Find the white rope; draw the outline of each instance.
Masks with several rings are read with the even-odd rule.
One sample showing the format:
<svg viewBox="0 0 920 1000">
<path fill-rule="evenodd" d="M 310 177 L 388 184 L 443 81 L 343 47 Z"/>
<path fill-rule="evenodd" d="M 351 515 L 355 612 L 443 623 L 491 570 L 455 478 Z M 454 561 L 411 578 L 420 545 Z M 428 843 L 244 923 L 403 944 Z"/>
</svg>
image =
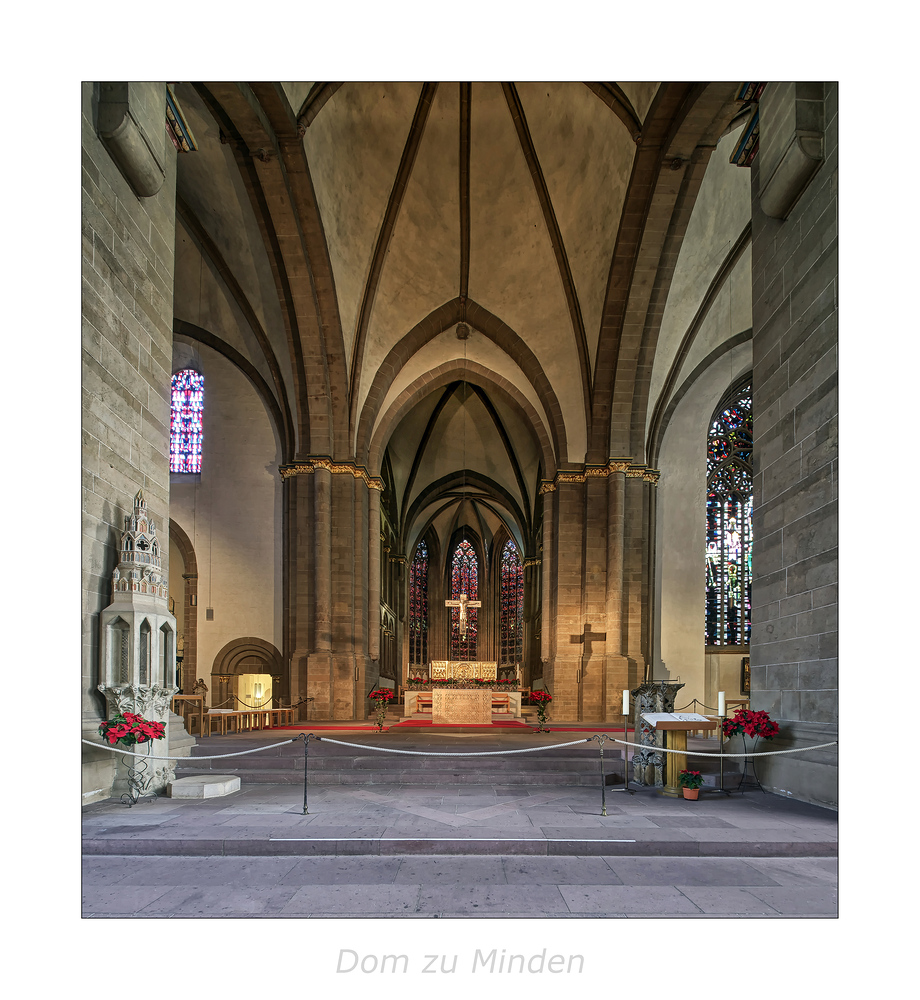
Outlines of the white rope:
<svg viewBox="0 0 920 1000">
<path fill-rule="evenodd" d="M 573 741 L 568 743 L 512 750 L 473 752 L 458 752 L 454 753 L 404 750 L 355 744 L 324 737 L 316 737 L 319 741 L 381 752 L 414 755 L 450 757 L 461 757 L 512 754 L 516 754 L 540 751 L 590 742 L 593 740 L 589 738 Z"/>
<path fill-rule="evenodd" d="M 755 753 L 736 753 L 732 754 L 720 753 L 713 753 L 673 749 L 633 743 L 609 737 L 612 742 L 634 747 L 644 750 L 651 750 L 655 752 L 682 754 L 686 756 L 723 757 L 758 757 L 807 751 L 837 745 L 837 741 L 811 746 L 789 749 Z"/>
<path fill-rule="evenodd" d="M 456 753 L 403 750 L 350 743 L 325 737 L 315 737 L 318 742 L 326 742 L 366 750 L 411 755 L 451 757 L 463 757 L 518 754 L 541 751 L 592 742 L 594 737 L 554 745 L 510 750 Z M 813 750 L 837 745 L 838 741 L 804 747 L 756 753 L 725 754 L 680 750 L 641 744 L 607 737 L 611 742 L 646 750 L 664 753 L 675 753 L 696 757 L 739 757 L 743 758 L 769 756 Z M 130 751 L 83 739 L 81 742 L 93 747 L 124 755 L 136 756 L 151 760 L 174 760 L 199 761 L 229 758 L 259 752 L 297 742 L 298 737 L 281 742 L 234 753 L 208 756 L 180 757 L 158 756 Z"/>
<path fill-rule="evenodd" d="M 291 742 L 297 742 L 298 738 L 292 738 L 282 742 L 238 752 L 220 755 L 179 757 L 159 756 L 150 755 L 145 753 L 136 753 L 123 748 L 119 748 L 83 739 L 81 742 L 94 747 L 111 751 L 123 755 L 128 755 L 140 757 L 151 760 L 174 760 L 199 761 L 228 758 L 254 753 L 286 745 Z"/>
</svg>

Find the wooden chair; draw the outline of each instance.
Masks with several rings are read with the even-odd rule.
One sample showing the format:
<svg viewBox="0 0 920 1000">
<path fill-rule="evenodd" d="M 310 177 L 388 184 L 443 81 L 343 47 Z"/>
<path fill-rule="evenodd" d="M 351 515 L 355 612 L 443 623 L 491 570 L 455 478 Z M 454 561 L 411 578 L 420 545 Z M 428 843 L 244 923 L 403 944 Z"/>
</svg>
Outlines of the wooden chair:
<svg viewBox="0 0 920 1000">
<path fill-rule="evenodd" d="M 506 714 L 510 714 L 510 696 L 507 694 L 493 694 L 491 700 L 493 713 Z"/>
<path fill-rule="evenodd" d="M 420 692 L 417 696 L 415 705 L 416 713 L 424 712 L 431 713 L 433 710 L 433 696 L 431 692 Z"/>
</svg>

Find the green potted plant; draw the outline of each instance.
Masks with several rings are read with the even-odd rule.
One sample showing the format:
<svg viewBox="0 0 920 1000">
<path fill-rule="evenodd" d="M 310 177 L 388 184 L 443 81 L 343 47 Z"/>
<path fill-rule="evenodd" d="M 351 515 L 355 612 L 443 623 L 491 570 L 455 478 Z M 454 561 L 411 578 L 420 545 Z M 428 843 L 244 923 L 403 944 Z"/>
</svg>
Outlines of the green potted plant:
<svg viewBox="0 0 920 1000">
<path fill-rule="evenodd" d="M 686 770 L 686 769 L 679 772 L 679 782 L 682 792 L 684 798 L 694 800 L 698 799 L 700 787 L 703 785 L 703 778 L 700 771 Z"/>
</svg>

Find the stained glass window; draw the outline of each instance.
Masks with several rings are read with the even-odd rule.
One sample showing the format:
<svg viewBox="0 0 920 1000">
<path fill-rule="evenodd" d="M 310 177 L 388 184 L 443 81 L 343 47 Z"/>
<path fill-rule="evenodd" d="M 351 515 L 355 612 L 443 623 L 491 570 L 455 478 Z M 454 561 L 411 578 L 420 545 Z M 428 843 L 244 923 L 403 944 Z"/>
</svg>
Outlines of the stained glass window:
<svg viewBox="0 0 920 1000">
<path fill-rule="evenodd" d="M 413 664 L 428 664 L 428 552 L 426 544 L 423 540 L 417 547 L 415 555 L 410 567 L 409 582 L 409 661 Z"/>
<path fill-rule="evenodd" d="M 504 546 L 502 552 L 500 572 L 500 663 L 505 664 L 519 663 L 522 657 L 523 637 L 523 566 L 515 543 L 509 539 Z"/>
<path fill-rule="evenodd" d="M 185 369 L 173 375 L 171 395 L 170 462 L 170 471 L 180 473 L 200 473 L 202 456 L 202 424 L 204 385 L 204 378 L 202 374 L 191 369 Z"/>
<path fill-rule="evenodd" d="M 469 601 L 478 600 L 478 564 L 474 548 L 465 538 L 455 547 L 450 566 L 450 591 L 452 600 L 458 600 L 461 593 L 465 593 Z M 477 659 L 478 608 L 467 608 L 467 625 L 465 635 L 461 633 L 460 622 L 460 608 L 451 608 L 450 629 L 450 660 L 473 660 Z"/>
<path fill-rule="evenodd" d="M 705 641 L 707 645 L 747 646 L 750 642 L 751 623 L 752 479 L 752 391 L 749 382 L 723 404 L 712 422 L 708 436 L 707 465 Z"/>
</svg>

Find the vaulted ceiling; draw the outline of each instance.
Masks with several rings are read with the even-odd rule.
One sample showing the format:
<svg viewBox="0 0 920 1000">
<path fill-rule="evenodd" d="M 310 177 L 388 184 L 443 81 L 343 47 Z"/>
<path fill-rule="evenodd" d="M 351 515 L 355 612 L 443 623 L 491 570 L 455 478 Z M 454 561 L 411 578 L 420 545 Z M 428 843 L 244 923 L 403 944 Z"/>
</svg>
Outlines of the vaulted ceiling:
<svg viewBox="0 0 920 1000">
<path fill-rule="evenodd" d="M 711 151 L 739 110 L 734 83 L 472 83 L 203 83 L 176 87 L 199 143 L 198 153 L 181 157 L 177 182 L 180 230 L 176 312 L 185 332 L 242 361 L 274 415 L 287 460 L 319 454 L 360 464 L 377 476 L 388 463 L 403 542 L 411 542 L 426 525 L 452 525 L 458 516 L 493 534 L 502 524 L 525 547 L 532 531 L 538 481 L 560 470 L 619 456 L 645 461 L 651 371 L 661 319 L 680 245 Z M 201 322 L 202 266 L 212 275 L 222 329 Z M 193 265 L 192 247 L 206 264 Z M 181 253 L 190 253 L 183 278 Z"/>
</svg>

